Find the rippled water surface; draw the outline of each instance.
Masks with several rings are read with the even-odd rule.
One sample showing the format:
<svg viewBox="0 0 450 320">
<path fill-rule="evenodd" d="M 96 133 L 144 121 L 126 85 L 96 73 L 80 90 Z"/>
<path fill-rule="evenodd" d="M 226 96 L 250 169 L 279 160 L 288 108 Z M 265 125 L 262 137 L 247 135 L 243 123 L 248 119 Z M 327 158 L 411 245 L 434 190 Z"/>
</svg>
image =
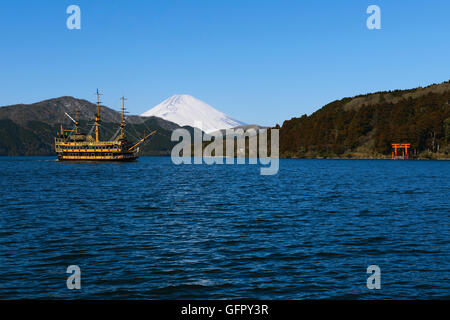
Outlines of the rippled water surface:
<svg viewBox="0 0 450 320">
<path fill-rule="evenodd" d="M 150 299 L 245 298 L 279 299 L 328 298 L 450 298 L 450 162 L 426 161 L 339 160 L 281 160 L 278 176 L 260 176 L 257 165 L 173 165 L 168 157 L 143 157 L 133 163 L 60 163 L 49 157 L 2 157 L 0 161 L 0 298 L 146 298 Z M 381 268 L 381 290 L 368 290 L 366 268 L 374 264 Z M 67 290 L 68 265 L 78 265 L 81 269 L 81 290 Z"/>
</svg>

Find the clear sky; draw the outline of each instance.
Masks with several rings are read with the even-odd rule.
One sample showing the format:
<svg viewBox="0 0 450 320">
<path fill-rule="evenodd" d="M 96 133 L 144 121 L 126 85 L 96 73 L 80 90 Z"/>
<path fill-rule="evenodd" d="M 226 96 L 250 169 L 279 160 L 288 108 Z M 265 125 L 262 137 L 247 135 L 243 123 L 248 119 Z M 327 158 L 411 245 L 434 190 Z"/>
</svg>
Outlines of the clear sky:
<svg viewBox="0 0 450 320">
<path fill-rule="evenodd" d="M 374 91 L 417 87 L 450 80 L 450 0 L 333 1 L 237 0 L 149 0 L 145 1 L 105 0 L 86 1 L 42 0 L 38 1 L 4 0 L 0 4 L 0 105 L 36 102 L 45 99 L 67 95 L 94 101 L 97 86 L 104 94 L 103 103 L 118 110 L 121 94 L 127 95 L 130 114 L 140 114 L 173 94 L 191 94 L 242 122 L 273 125 L 287 119 L 311 113 L 332 100 Z M 381 8 L 381 30 L 370 30 L 366 27 L 367 7 L 373 3 Z M 81 7 L 81 30 L 68 30 L 66 9 L 71 3 Z"/>
</svg>

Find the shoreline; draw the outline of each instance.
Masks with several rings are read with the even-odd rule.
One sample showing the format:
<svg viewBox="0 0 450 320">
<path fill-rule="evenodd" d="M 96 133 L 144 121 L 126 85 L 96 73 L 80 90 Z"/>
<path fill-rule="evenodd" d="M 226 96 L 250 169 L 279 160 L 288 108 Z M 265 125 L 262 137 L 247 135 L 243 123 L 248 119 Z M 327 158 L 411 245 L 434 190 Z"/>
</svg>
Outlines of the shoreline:
<svg viewBox="0 0 450 320">
<path fill-rule="evenodd" d="M 357 157 L 359 158 L 353 157 L 300 157 L 291 156 L 287 157 L 279 157 L 279 159 L 290 159 L 321 160 L 384 160 L 401 161 L 403 159 L 394 160 L 389 157 Z M 424 157 L 412 158 L 403 160 L 404 161 L 450 161 L 450 156 L 446 157 L 428 158 Z M 43 155 L 0 155 L 0 157 L 6 158 L 9 157 L 13 158 L 14 157 L 57 157 L 56 154 L 45 154 Z M 170 155 L 163 155 L 141 155 L 138 157 L 170 157 Z M 246 160 L 250 157 L 245 157 Z M 233 157 L 236 158 L 238 157 Z"/>
</svg>

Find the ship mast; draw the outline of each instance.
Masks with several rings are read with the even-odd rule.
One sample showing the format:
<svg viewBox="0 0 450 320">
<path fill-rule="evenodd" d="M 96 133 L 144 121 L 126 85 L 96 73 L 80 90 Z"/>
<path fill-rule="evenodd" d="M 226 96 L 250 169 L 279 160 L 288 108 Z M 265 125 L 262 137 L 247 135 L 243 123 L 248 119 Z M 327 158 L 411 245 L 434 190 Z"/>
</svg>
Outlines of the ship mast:
<svg viewBox="0 0 450 320">
<path fill-rule="evenodd" d="M 122 104 L 122 120 L 120 126 L 121 137 L 122 139 L 126 136 L 124 136 L 125 118 L 125 115 L 124 117 L 125 112 L 124 101 L 127 100 L 124 96 L 122 98 L 121 96 Z"/>
<path fill-rule="evenodd" d="M 77 105 L 76 111 L 75 126 L 75 134 L 78 135 L 79 133 L 78 124 L 79 126 L 79 108 Z"/>
<path fill-rule="evenodd" d="M 101 121 L 100 120 L 100 109 L 99 92 L 97 87 L 97 113 L 95 121 L 95 126 L 96 138 L 96 142 L 99 142 L 99 126 Z"/>
</svg>

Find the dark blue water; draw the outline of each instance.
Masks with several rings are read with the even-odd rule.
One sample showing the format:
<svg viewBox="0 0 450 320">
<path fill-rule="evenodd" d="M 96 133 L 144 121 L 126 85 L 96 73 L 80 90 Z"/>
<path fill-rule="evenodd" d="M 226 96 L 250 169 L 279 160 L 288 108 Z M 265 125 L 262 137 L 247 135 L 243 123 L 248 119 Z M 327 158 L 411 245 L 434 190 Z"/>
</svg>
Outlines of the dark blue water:
<svg viewBox="0 0 450 320">
<path fill-rule="evenodd" d="M 281 160 L 279 175 L 260 177 L 258 165 L 173 165 L 168 157 L 143 157 L 134 163 L 77 164 L 56 162 L 51 158 L 24 157 L 18 158 L 2 157 L 0 161 L 0 298 L 147 298 L 151 299 L 244 298 L 276 299 L 341 298 L 371 299 L 376 298 L 450 298 L 450 162 L 426 161 L 340 160 Z M 81 290 L 68 290 L 66 269 L 70 264 L 81 267 Z M 381 290 L 369 290 L 366 285 L 368 265 L 378 265 L 381 270 Z"/>
</svg>

